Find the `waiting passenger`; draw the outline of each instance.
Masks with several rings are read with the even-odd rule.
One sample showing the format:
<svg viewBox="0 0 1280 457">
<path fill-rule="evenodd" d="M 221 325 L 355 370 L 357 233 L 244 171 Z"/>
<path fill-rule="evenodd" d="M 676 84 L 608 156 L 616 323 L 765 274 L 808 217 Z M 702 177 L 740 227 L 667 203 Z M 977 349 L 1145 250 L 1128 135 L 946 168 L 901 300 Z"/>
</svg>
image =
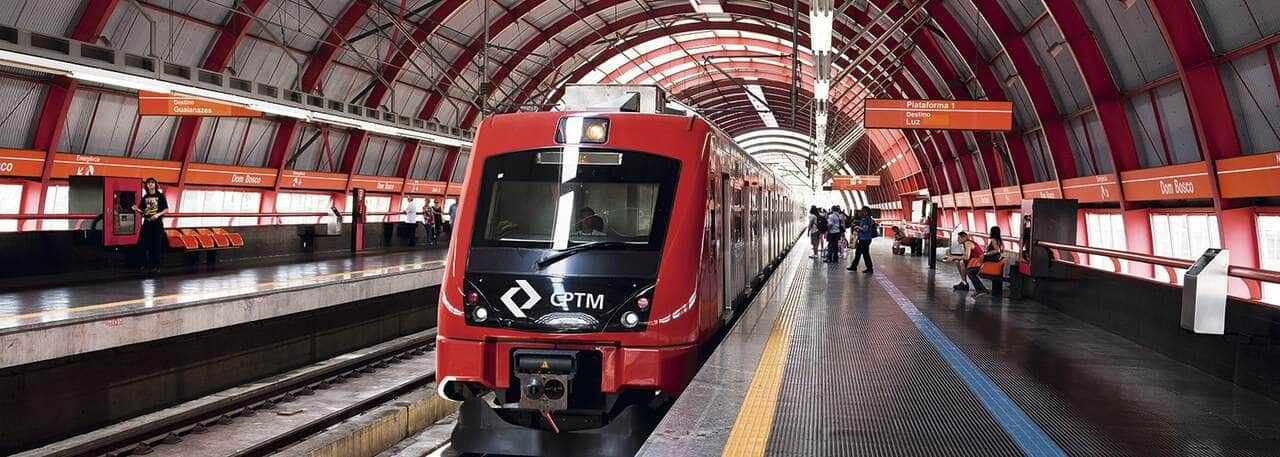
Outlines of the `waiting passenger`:
<svg viewBox="0 0 1280 457">
<path fill-rule="evenodd" d="M 871 215 L 871 211 L 869 207 L 865 206 L 855 214 L 857 221 L 854 226 L 857 236 L 854 259 L 847 270 L 852 271 L 856 271 L 861 259 L 865 259 L 866 265 L 866 269 L 862 271 L 865 274 L 871 274 L 874 272 L 872 260 L 869 252 L 869 248 L 872 242 L 877 235 L 877 230 L 876 223 Z"/>
<path fill-rule="evenodd" d="M 456 218 L 457 202 L 453 202 L 448 208 L 448 215 L 449 217 L 447 223 L 447 227 L 451 230 L 452 226 L 456 223 Z"/>
<path fill-rule="evenodd" d="M 434 208 L 428 204 L 422 211 L 422 215 L 425 232 L 429 241 L 434 245 L 437 240 L 437 232 L 438 228 L 434 214 Z"/>
<path fill-rule="evenodd" d="M 968 271 L 968 276 L 970 280 L 976 287 L 976 294 L 983 294 L 988 292 L 980 279 L 979 272 L 983 264 L 999 262 L 1004 258 L 1003 242 L 1000 228 L 997 226 L 990 227 L 990 236 L 982 260 L 977 267 L 971 267 Z M 993 287 L 996 287 L 996 282 L 999 279 L 993 279 Z"/>
<path fill-rule="evenodd" d="M 443 231 L 444 223 L 443 214 L 439 208 L 433 205 L 431 207 L 434 224 L 433 243 L 438 239 Z"/>
<path fill-rule="evenodd" d="M 404 208 L 402 208 L 402 222 L 401 226 L 408 242 L 408 246 L 412 247 L 416 245 L 417 238 L 416 235 L 418 222 L 418 210 L 414 199 L 405 198 L 404 203 Z"/>
<path fill-rule="evenodd" d="M 970 264 L 979 269 L 982 259 L 982 250 L 971 238 L 965 231 L 957 231 L 955 237 L 954 244 L 943 260 L 955 264 L 960 275 L 961 282 L 952 287 L 956 290 L 967 291 L 970 287 L 968 280 L 969 276 L 968 272 Z M 977 287 L 982 288 L 983 286 L 979 283 Z"/>
<path fill-rule="evenodd" d="M 810 238 L 812 253 L 810 257 L 815 259 L 819 257 L 819 253 L 822 245 L 822 240 L 826 233 L 828 226 L 827 219 L 821 214 L 821 210 L 815 205 L 812 205 L 809 212 L 807 232 Z"/>
<path fill-rule="evenodd" d="M 159 269 L 162 250 L 166 239 L 162 218 L 167 213 L 168 207 L 167 200 L 159 187 L 156 178 L 147 178 L 144 182 L 143 196 L 141 200 L 141 207 L 136 204 L 132 207 L 133 211 L 141 214 L 144 221 L 139 234 L 138 245 L 143 255 L 145 268 L 152 274 L 157 273 Z"/>
<path fill-rule="evenodd" d="M 828 227 L 827 232 L 827 254 L 826 263 L 833 263 L 838 262 L 841 241 L 844 237 L 844 230 L 845 218 L 841 215 L 840 207 L 837 205 L 832 207 L 827 216 L 827 221 Z"/>
</svg>

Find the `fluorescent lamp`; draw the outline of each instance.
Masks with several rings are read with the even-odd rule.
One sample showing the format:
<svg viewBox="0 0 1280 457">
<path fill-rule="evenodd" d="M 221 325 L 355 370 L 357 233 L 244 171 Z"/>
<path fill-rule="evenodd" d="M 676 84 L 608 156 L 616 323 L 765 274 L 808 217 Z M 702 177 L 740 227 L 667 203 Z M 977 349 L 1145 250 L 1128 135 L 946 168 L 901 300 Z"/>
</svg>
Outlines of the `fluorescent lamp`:
<svg viewBox="0 0 1280 457">
<path fill-rule="evenodd" d="M 833 20 L 833 11 L 825 11 L 811 10 L 810 17 L 811 47 L 814 52 L 831 52 L 832 48 Z"/>
<path fill-rule="evenodd" d="M 814 84 L 814 99 L 821 101 L 829 101 L 830 82 L 826 80 L 816 80 Z"/>
<path fill-rule="evenodd" d="M 720 0 L 690 0 L 690 1 L 696 13 L 723 13 L 723 8 L 719 1 Z"/>
<path fill-rule="evenodd" d="M 767 128 L 778 128 L 778 124 L 774 115 L 768 105 L 761 102 L 765 98 L 763 91 L 759 85 L 753 84 L 747 86 L 747 90 L 752 95 L 748 96 L 750 102 L 759 113 Z"/>
<path fill-rule="evenodd" d="M 359 118 L 334 115 L 222 92 L 99 68 L 0 49 L 0 64 L 9 65 L 55 74 L 65 74 L 75 79 L 132 90 L 165 93 L 177 92 L 207 99 L 240 105 L 259 112 L 302 120 L 316 120 L 394 137 L 422 140 L 445 146 L 462 147 L 470 146 L 472 142 L 393 126 L 370 122 Z"/>
</svg>

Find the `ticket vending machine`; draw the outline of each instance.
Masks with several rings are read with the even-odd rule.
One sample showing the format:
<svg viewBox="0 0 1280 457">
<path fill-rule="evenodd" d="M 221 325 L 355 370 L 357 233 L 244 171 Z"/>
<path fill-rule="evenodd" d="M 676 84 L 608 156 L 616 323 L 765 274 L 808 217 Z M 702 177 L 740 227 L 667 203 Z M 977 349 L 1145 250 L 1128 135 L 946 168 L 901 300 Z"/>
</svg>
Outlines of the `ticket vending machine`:
<svg viewBox="0 0 1280 457">
<path fill-rule="evenodd" d="M 138 216 L 132 209 L 140 197 L 141 185 L 139 179 L 93 176 L 74 176 L 69 178 L 68 201 L 68 212 L 75 214 L 101 214 L 103 245 L 108 247 L 137 245 L 140 228 Z M 84 227 L 96 229 L 96 222 L 91 226 Z"/>
<path fill-rule="evenodd" d="M 1073 199 L 1038 199 L 1024 199 L 1022 204 L 1021 257 L 1018 263 L 1020 273 L 1026 276 L 1037 278 L 1065 277 L 1066 270 L 1061 266 L 1054 267 L 1054 254 L 1048 249 L 1037 245 L 1041 241 L 1075 245 L 1077 235 L 1077 201 Z"/>
</svg>

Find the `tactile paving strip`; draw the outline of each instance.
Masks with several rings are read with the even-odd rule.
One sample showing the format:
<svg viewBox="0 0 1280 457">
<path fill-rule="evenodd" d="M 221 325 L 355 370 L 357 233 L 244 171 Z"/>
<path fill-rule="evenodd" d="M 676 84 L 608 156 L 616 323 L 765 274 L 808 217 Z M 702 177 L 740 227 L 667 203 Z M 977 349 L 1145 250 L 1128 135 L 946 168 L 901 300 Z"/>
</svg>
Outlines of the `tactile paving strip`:
<svg viewBox="0 0 1280 457">
<path fill-rule="evenodd" d="M 1022 456 L 1018 447 L 989 415 L 967 387 L 883 289 L 871 277 L 850 274 L 835 266 L 828 266 L 808 276 L 803 300 L 795 315 L 790 352 L 765 455 L 794 456 Z"/>
<path fill-rule="evenodd" d="M 789 354 L 790 342 L 795 315 L 809 271 L 808 264 L 801 264 L 796 270 L 783 306 L 773 327 L 753 378 L 725 446 L 723 456 L 758 456 L 764 454 L 779 398 L 780 388 Z"/>
</svg>

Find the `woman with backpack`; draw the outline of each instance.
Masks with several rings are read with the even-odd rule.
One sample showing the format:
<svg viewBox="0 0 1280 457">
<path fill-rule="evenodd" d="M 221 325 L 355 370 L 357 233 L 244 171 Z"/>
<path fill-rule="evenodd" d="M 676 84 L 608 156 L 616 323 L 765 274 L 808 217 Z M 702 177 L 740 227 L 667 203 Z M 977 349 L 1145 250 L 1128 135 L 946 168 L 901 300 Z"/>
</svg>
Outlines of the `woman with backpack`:
<svg viewBox="0 0 1280 457">
<path fill-rule="evenodd" d="M 807 232 L 810 238 L 812 251 L 810 258 L 818 258 L 821 251 L 822 240 L 825 235 L 827 227 L 827 219 L 821 214 L 821 210 L 815 205 L 812 205 L 809 212 Z"/>
</svg>

